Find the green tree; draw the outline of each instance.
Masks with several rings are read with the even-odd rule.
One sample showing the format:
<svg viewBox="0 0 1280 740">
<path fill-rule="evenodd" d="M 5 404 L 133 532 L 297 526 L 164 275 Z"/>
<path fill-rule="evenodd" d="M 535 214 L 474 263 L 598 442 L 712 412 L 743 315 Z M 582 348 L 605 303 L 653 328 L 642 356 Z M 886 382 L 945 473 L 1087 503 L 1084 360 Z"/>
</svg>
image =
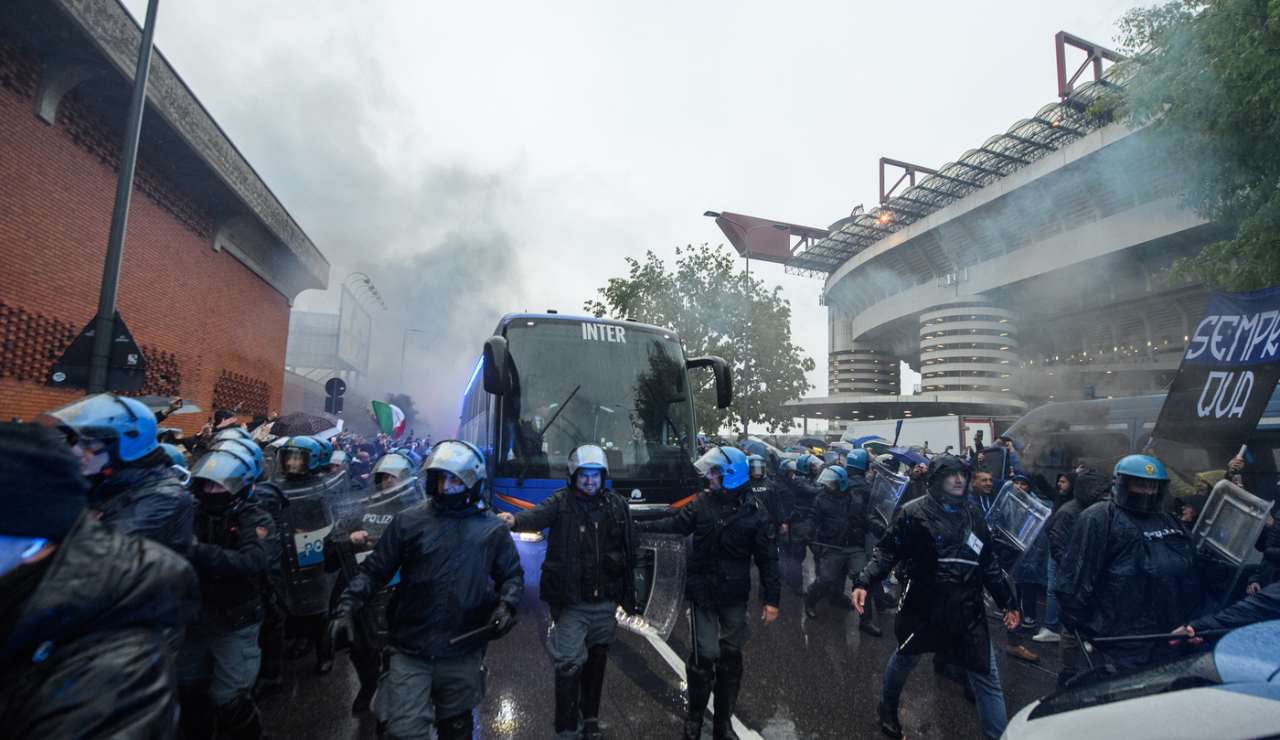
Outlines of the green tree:
<svg viewBox="0 0 1280 740">
<path fill-rule="evenodd" d="M 816 363 L 792 343 L 790 329 L 791 310 L 778 285 L 768 290 L 759 279 L 746 280 L 745 272 L 737 268 L 729 251 L 722 246 L 701 245 L 678 248 L 673 270 L 650 250 L 642 260 L 627 257 L 628 275 L 612 278 L 598 292 L 599 299 L 586 302 L 585 308 L 598 317 L 628 318 L 677 330 L 689 356 L 713 355 L 723 357 L 733 369 L 734 401 L 728 410 L 715 408 L 714 381 L 707 372 L 691 373 L 697 421 L 702 432 L 715 433 L 736 423 L 745 431 L 748 423 L 766 426 L 770 431 L 790 429 L 794 422 L 782 404 L 799 398 L 811 387 L 804 374 L 814 369 Z"/>
<path fill-rule="evenodd" d="M 1174 266 L 1173 275 L 1239 291 L 1280 284 L 1280 4 L 1272 0 L 1180 0 L 1127 12 L 1118 25 L 1121 49 L 1129 58 L 1120 63 L 1128 84 L 1108 102 L 1133 125 L 1149 126 L 1157 154 L 1178 165 L 1176 186 L 1195 213 L 1225 228 L 1226 237 Z"/>
</svg>

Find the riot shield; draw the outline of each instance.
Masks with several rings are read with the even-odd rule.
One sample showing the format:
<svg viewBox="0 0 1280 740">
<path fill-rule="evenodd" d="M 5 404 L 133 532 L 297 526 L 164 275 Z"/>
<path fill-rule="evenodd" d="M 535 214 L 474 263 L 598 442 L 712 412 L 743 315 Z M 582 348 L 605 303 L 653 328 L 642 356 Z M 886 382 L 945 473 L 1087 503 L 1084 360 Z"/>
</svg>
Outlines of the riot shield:
<svg viewBox="0 0 1280 740">
<path fill-rule="evenodd" d="M 1018 552 L 1026 552 L 1043 527 L 1051 512 L 1051 508 L 1032 493 L 1023 491 L 1010 481 L 1004 485 L 987 513 L 986 521 L 994 536 L 1007 542 L 1017 548 Z"/>
<path fill-rule="evenodd" d="M 974 472 L 988 472 L 992 477 L 993 481 L 1001 481 L 1007 479 L 1009 466 L 1007 448 L 994 446 L 981 451 L 982 460 L 974 466 Z"/>
<path fill-rule="evenodd" d="M 1227 480 L 1222 480 L 1215 485 L 1192 530 L 1192 541 L 1198 553 L 1210 554 L 1235 566 L 1242 566 L 1255 551 L 1254 547 L 1273 503 L 1257 497 Z"/>
<path fill-rule="evenodd" d="M 684 596 L 687 542 L 685 537 L 673 534 L 641 534 L 639 540 L 634 577 L 638 606 L 643 607 L 640 614 L 628 614 L 619 606 L 616 621 L 625 628 L 638 634 L 654 635 L 666 640 L 677 622 Z"/>
<path fill-rule="evenodd" d="M 334 575 L 324 572 L 324 539 L 334 528 L 334 521 L 329 501 L 331 497 L 343 498 L 348 494 L 345 472 L 333 476 L 308 478 L 301 481 L 283 480 L 276 483 L 289 504 L 281 510 L 281 525 L 286 552 L 284 565 L 289 610 L 292 615 L 298 616 L 327 613 Z"/>
<path fill-rule="evenodd" d="M 882 533 L 888 530 L 898 503 L 909 482 L 909 477 L 891 471 L 888 467 L 878 461 L 872 463 L 871 491 L 869 496 L 868 525 L 872 531 Z"/>
</svg>

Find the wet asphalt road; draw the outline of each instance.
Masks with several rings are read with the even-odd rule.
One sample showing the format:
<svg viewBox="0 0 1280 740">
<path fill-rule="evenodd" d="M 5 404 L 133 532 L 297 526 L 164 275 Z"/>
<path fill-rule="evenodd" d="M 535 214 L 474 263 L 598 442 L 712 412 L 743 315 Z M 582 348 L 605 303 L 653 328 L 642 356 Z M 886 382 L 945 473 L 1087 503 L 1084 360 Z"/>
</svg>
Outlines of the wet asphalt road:
<svg viewBox="0 0 1280 740">
<path fill-rule="evenodd" d="M 746 672 L 736 714 L 742 725 L 769 740 L 789 738 L 879 738 L 875 712 L 883 668 L 893 648 L 892 615 L 880 616 L 886 635 L 877 639 L 859 632 L 856 614 L 831 604 L 823 604 L 817 621 L 804 616 L 796 579 L 784 584 L 781 616 L 768 628 L 755 621 L 745 651 Z M 553 736 L 553 673 L 543 647 L 548 621 L 545 605 L 538 599 L 537 580 L 544 544 L 517 542 L 526 573 L 527 589 L 519 611 L 520 623 L 510 635 L 490 645 L 486 660 L 488 672 L 487 696 L 476 712 L 477 738 L 545 738 Z M 675 738 L 681 731 L 684 709 L 682 680 L 668 659 L 683 659 L 688 653 L 688 624 L 682 617 L 668 641 L 670 651 L 660 651 L 645 638 L 620 628 L 610 656 L 601 716 L 610 738 Z M 375 738 L 372 716 L 352 717 L 349 706 L 359 684 L 345 654 L 339 655 L 333 672 L 326 676 L 313 675 L 311 656 L 289 663 L 288 690 L 261 703 L 267 731 L 276 738 Z M 926 658 L 912 676 L 902 698 L 902 719 L 908 738 L 981 738 L 974 706 L 965 700 L 961 685 L 935 674 Z M 1058 663 L 1057 646 L 1022 641 L 1042 656 L 1040 665 L 1027 664 L 1004 655 L 1005 630 L 991 621 L 1009 715 L 1052 689 Z M 812 556 L 803 565 L 803 581 L 812 580 Z M 759 603 L 750 605 L 752 620 L 759 620 Z M 703 737 L 710 738 L 709 712 Z"/>
</svg>

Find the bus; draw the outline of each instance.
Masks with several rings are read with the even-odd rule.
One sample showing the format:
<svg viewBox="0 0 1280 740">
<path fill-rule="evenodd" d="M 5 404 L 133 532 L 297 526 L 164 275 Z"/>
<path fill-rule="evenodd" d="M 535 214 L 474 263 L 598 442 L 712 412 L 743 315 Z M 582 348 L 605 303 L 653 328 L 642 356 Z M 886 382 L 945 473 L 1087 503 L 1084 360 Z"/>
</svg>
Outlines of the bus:
<svg viewBox="0 0 1280 740">
<path fill-rule="evenodd" d="M 458 438 L 473 443 L 486 454 L 492 506 L 499 511 L 531 509 L 568 481 L 568 453 L 581 444 L 597 444 L 605 450 L 609 465 L 609 487 L 627 498 L 636 516 L 656 516 L 690 502 L 700 486 L 693 464 L 696 453 L 696 427 L 689 369 L 704 368 L 712 370 L 718 407 L 727 408 L 733 395 L 727 362 L 717 357 L 686 358 L 681 340 L 673 330 L 631 321 L 548 314 L 510 314 L 503 316 L 485 346 L 462 394 Z"/>
<path fill-rule="evenodd" d="M 1024 465 L 1050 476 L 1069 471 L 1077 464 L 1109 472 L 1120 457 L 1142 451 L 1147 447 L 1166 395 L 1156 394 L 1130 397 L 1050 403 L 1029 411 L 1005 431 L 1023 447 L 1022 460 Z M 1280 475 L 1280 389 L 1273 393 L 1254 432 L 1246 442 L 1251 461 L 1245 470 L 1249 490 L 1267 500 L 1276 500 Z M 1213 440 L 1206 440 L 1199 459 L 1190 460 L 1194 470 L 1222 469 L 1234 450 L 1231 446 L 1213 445 Z"/>
</svg>

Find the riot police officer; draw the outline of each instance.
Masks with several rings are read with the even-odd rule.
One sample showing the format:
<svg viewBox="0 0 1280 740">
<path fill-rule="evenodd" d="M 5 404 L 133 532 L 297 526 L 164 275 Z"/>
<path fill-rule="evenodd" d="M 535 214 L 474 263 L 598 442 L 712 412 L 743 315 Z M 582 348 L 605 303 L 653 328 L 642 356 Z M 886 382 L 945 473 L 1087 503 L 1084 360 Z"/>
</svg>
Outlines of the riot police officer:
<svg viewBox="0 0 1280 740">
<path fill-rule="evenodd" d="M 715 698 L 713 736 L 717 738 L 732 737 L 731 721 L 743 673 L 742 649 L 749 635 L 747 608 L 752 583 L 750 567 L 753 561 L 759 573 L 763 603 L 761 621 L 768 626 L 778 617 L 780 597 L 777 548 L 767 508 L 748 491 L 749 473 L 745 454 L 733 447 L 711 447 L 694 465 L 707 478 L 708 490 L 673 515 L 659 520 L 637 523 L 637 529 L 643 532 L 693 534 L 693 548 L 687 564 L 686 598 L 689 603 L 692 649 L 686 664 L 688 692 L 688 716 L 683 737 L 693 739 L 700 737 L 705 708 L 714 683 Z"/>
<path fill-rule="evenodd" d="M 287 612 L 286 631 L 301 638 L 284 653 L 290 659 L 300 658 L 313 646 L 316 656 L 315 673 L 326 674 L 333 668 L 333 651 L 326 630 L 329 599 L 333 580 L 323 569 L 323 534 L 317 534 L 333 522 L 329 499 L 345 495 L 345 480 L 325 478 L 324 468 L 332 447 L 326 442 L 310 436 L 293 436 L 276 449 L 277 486 L 288 503 L 282 510 L 285 522 L 282 534 L 283 550 L 286 554 L 285 574 L 289 592 L 285 601 Z M 298 541 L 314 537 L 300 548 Z"/>
<path fill-rule="evenodd" d="M 864 449 L 854 449 L 846 456 L 845 467 L 827 467 L 819 476 L 818 483 L 824 490 L 815 500 L 813 508 L 814 538 L 811 546 L 815 553 L 816 578 L 805 597 L 806 615 L 817 619 L 817 605 L 823 597 L 838 598 L 848 607 L 844 598 L 846 578 L 857 576 L 867 564 L 868 511 L 870 488 L 865 476 L 870 457 Z M 878 638 L 884 633 L 875 622 L 874 599 L 861 616 L 859 630 Z"/>
<path fill-rule="evenodd" d="M 555 728 L 558 738 L 602 738 L 599 711 L 609 647 L 614 639 L 617 606 L 634 613 L 636 604 L 633 576 L 635 540 L 628 501 L 605 486 L 609 471 L 605 451 L 596 445 L 581 445 L 568 456 L 568 487 L 559 489 L 533 509 L 513 514 L 503 513 L 498 516 L 515 531 L 538 531 L 549 528 L 547 549 L 542 569 L 540 595 L 551 610 L 552 624 L 546 645 L 555 667 Z"/>
<path fill-rule="evenodd" d="M 998 667 L 988 634 L 983 595 L 984 588 L 1005 611 L 1005 627 L 1016 628 L 1021 616 L 1015 608 L 1013 586 L 992 555 L 992 536 L 978 509 L 966 497 L 968 468 L 959 458 L 944 454 L 931 460 L 928 475 L 929 495 L 904 505 L 875 549 L 871 561 L 857 578 L 852 598 L 855 609 L 863 613 L 869 590 L 901 563 L 905 563 L 906 583 L 895 625 L 898 646 L 886 666 L 878 712 L 882 732 L 893 737 L 903 736 L 898 714 L 899 698 L 908 678 L 923 653 L 942 653 L 966 670 L 985 736 L 998 739 L 1005 729 L 1007 718 Z"/>
<path fill-rule="evenodd" d="M 183 703 L 183 727 L 186 738 L 208 737 L 214 724 L 222 735 L 233 738 L 258 738 L 263 731 L 252 693 L 260 662 L 258 634 L 263 617 L 261 594 L 268 586 L 270 559 L 265 542 L 276 536 L 274 520 L 253 502 L 254 485 L 261 471 L 261 450 L 237 440 L 218 441 L 193 465 L 191 487 L 197 502 L 196 541 L 188 555 L 200 579 L 202 610 L 198 622 L 189 629 L 177 663 Z M 214 721 L 209 723 L 210 703 Z"/>
<path fill-rule="evenodd" d="M 787 503 L 784 499 L 785 487 L 769 480 L 767 462 L 763 456 L 753 454 L 748 457 L 750 477 L 750 492 L 763 502 L 768 510 L 776 531 L 780 535 L 784 535 L 789 528 L 788 521 Z"/>
<path fill-rule="evenodd" d="M 424 464 L 431 504 L 413 507 L 396 514 L 342 596 L 330 628 L 336 643 L 348 643 L 355 631 L 354 616 L 398 571 L 402 574 L 388 608 L 389 652 L 387 669 L 380 678 L 373 707 L 389 738 L 428 738 L 433 724 L 441 740 L 471 738 L 473 728 L 472 711 L 485 692 L 483 658 L 487 640 L 502 636 L 514 626 L 516 608 L 523 592 L 523 574 L 512 538 L 503 524 L 484 505 L 485 461 L 479 450 L 467 442 L 449 440 L 438 443 Z"/>
<path fill-rule="evenodd" d="M 180 553 L 185 553 L 192 539 L 193 505 L 191 497 L 172 468 L 170 459 L 157 442 L 157 425 L 153 412 L 136 399 L 102 393 L 73 402 L 39 417 L 39 422 L 61 429 L 81 461 L 82 473 L 90 480 L 89 507 L 99 513 L 100 521 L 121 533 L 141 535 L 161 543 Z"/>
<path fill-rule="evenodd" d="M 1054 586 L 1066 622 L 1086 639 L 1136 633 L 1167 632 L 1199 616 L 1202 600 L 1201 574 L 1187 532 L 1164 506 L 1169 477 L 1162 462 L 1148 455 L 1128 455 L 1115 464 L 1111 499 L 1093 504 L 1077 516 Z M 1165 642 L 1137 641 L 1094 645 L 1107 661 L 1122 669 L 1142 665 L 1171 650 Z"/>
</svg>

